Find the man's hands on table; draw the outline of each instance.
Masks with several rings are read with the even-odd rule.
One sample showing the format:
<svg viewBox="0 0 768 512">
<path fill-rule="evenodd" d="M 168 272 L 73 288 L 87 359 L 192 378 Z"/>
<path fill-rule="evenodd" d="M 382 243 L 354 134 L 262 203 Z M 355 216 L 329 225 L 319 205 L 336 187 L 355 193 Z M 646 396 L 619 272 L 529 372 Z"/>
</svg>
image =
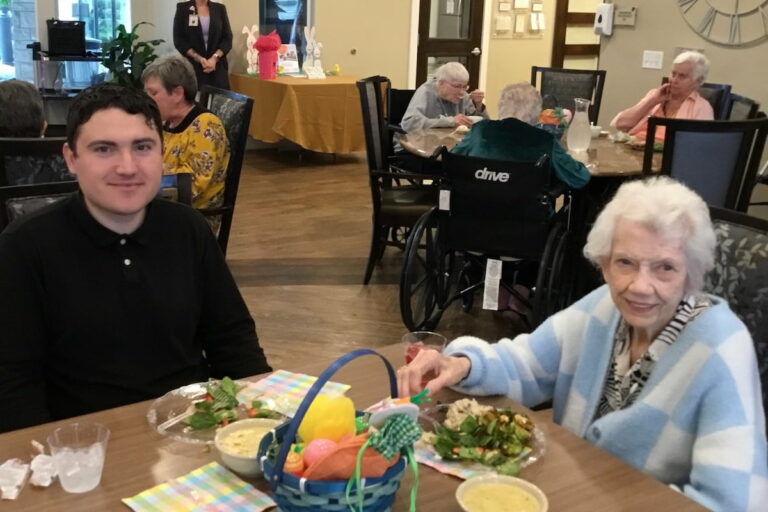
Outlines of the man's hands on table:
<svg viewBox="0 0 768 512">
<path fill-rule="evenodd" d="M 462 126 L 471 127 L 473 123 L 471 119 L 467 116 L 463 114 L 457 114 L 454 118 L 455 126 Z"/>
<path fill-rule="evenodd" d="M 470 360 L 466 357 L 445 356 L 435 350 L 421 350 L 410 364 L 402 367 L 397 371 L 398 395 L 402 397 L 415 395 L 426 388 L 431 396 L 444 387 L 455 385 L 466 377 L 469 373 L 471 366 Z M 437 375 L 433 379 L 427 382 L 426 386 L 422 386 L 423 377 L 428 374 Z"/>
</svg>

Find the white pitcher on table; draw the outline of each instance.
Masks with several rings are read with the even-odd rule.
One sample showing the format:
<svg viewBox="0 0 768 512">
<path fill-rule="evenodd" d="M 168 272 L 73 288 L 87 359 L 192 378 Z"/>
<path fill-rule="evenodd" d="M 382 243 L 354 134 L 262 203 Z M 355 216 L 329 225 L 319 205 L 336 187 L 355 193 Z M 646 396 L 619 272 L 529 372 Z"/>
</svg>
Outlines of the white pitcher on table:
<svg viewBox="0 0 768 512">
<path fill-rule="evenodd" d="M 591 140 L 591 131 L 588 114 L 588 108 L 590 104 L 590 100 L 582 98 L 574 98 L 575 109 L 574 114 L 570 124 L 569 124 L 566 136 L 566 143 L 569 151 L 574 152 L 585 152 L 589 148 Z"/>
</svg>

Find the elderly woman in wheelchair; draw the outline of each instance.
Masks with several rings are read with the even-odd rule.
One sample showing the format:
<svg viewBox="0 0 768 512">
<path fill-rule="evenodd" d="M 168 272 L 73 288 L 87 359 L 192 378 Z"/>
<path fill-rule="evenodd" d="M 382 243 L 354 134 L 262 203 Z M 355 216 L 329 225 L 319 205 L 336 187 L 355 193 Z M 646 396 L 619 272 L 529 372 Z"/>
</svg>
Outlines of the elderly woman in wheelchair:
<svg viewBox="0 0 768 512">
<path fill-rule="evenodd" d="M 713 267 L 715 238 L 706 203 L 694 192 L 666 177 L 623 184 L 614 198 L 599 215 L 587 239 L 583 254 L 602 271 L 606 284 L 551 317 L 531 333 L 491 344 L 470 336 L 457 337 L 443 352 L 424 351 L 409 365 L 398 370 L 399 393 L 405 397 L 419 391 L 422 375 L 434 370 L 438 375 L 425 386 L 432 393 L 448 385 L 474 395 L 504 394 L 530 407 L 552 400 L 554 421 L 711 509 L 727 511 L 762 510 L 768 491 L 768 476 L 764 414 L 754 348 L 749 332 L 723 299 L 702 292 L 705 273 Z"/>
<path fill-rule="evenodd" d="M 571 188 L 580 189 L 590 180 L 590 174 L 585 165 L 569 156 L 554 135 L 534 126 L 538 121 L 542 106 L 541 94 L 530 83 L 516 83 L 506 86 L 502 91 L 498 106 L 499 120 L 484 120 L 473 125 L 470 133 L 451 151 L 456 154 L 485 158 L 518 162 L 535 161 L 542 155 L 548 155 L 555 176 Z"/>
</svg>

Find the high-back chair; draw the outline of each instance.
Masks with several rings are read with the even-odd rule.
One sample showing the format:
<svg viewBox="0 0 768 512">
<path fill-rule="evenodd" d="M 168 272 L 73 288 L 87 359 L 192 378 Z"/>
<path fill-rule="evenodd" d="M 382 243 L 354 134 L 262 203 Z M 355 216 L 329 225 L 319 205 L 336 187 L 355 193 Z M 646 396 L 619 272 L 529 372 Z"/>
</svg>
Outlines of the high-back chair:
<svg viewBox="0 0 768 512">
<path fill-rule="evenodd" d="M 200 104 L 222 120 L 230 145 L 230 157 L 225 182 L 223 205 L 200 210 L 207 217 L 213 217 L 222 216 L 217 238 L 222 251 L 226 255 L 227 248 L 239 185 L 241 171 L 248 134 L 248 129 L 253 108 L 253 99 L 245 95 L 205 85 L 200 90 Z"/>
<path fill-rule="evenodd" d="M 18 218 L 27 215 L 59 201 L 77 192 L 79 184 L 75 181 L 65 181 L 48 183 L 26 185 L 6 186 L 0 187 L 0 231 L 4 230 L 6 226 Z"/>
<path fill-rule="evenodd" d="M 373 76 L 357 81 L 361 102 L 372 204 L 372 241 L 363 281 L 365 285 L 370 281 L 375 265 L 381 258 L 387 245 L 403 248 L 402 237 L 397 237 L 397 230 L 402 228 L 410 229 L 423 213 L 437 202 L 437 191 L 435 187 L 422 185 L 424 180 L 432 177 L 428 175 L 391 171 L 389 164 L 389 134 L 384 113 L 384 98 L 390 87 L 389 79 L 382 76 Z"/>
<path fill-rule="evenodd" d="M 727 119 L 730 120 L 744 120 L 757 118 L 760 104 L 755 101 L 747 97 L 740 95 L 731 93 Z"/>
<path fill-rule="evenodd" d="M 728 303 L 730 308 L 746 325 L 754 341 L 763 392 L 763 405 L 768 415 L 768 256 L 768 221 L 729 210 L 710 207 L 710 212 L 717 239 L 715 254 L 715 268 L 706 275 L 704 290 L 725 299 Z"/>
<path fill-rule="evenodd" d="M 400 124 L 410 102 L 415 92 L 415 89 L 399 89 L 389 88 L 387 95 L 387 104 L 386 119 L 388 124 L 390 145 L 395 133 L 405 133 Z"/>
<path fill-rule="evenodd" d="M 540 83 L 539 88 L 542 98 L 548 97 L 556 104 L 544 106 L 558 106 L 567 108 L 573 112 L 575 107 L 574 98 L 590 99 L 589 116 L 590 121 L 597 123 L 600 109 L 603 90 L 606 78 L 606 70 L 581 70 L 531 66 L 531 83 L 535 88 Z M 540 73 L 541 79 L 536 79 Z"/>
<path fill-rule="evenodd" d="M 75 180 L 74 175 L 70 174 L 62 155 L 62 146 L 66 141 L 66 137 L 58 137 L 46 138 L 35 137 L 31 138 L 0 138 L 0 186 L 19 185 L 24 185 Z"/>
<path fill-rule="evenodd" d="M 655 134 L 657 127 L 662 126 L 666 129 L 660 172 L 669 175 L 691 187 L 710 205 L 741 211 L 746 211 L 768 131 L 768 119 L 740 121 L 706 121 L 649 117 L 643 167 L 643 174 L 656 172 L 652 167 Z"/>
</svg>

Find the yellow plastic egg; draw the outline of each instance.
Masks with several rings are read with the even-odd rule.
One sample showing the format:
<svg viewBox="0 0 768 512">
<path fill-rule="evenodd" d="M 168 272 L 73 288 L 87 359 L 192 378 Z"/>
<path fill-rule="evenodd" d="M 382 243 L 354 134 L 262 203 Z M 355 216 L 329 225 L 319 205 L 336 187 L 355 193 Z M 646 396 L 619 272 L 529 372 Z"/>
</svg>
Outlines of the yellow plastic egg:
<svg viewBox="0 0 768 512">
<path fill-rule="evenodd" d="M 304 444 L 319 438 L 332 440 L 337 442 L 346 435 L 355 435 L 356 431 L 355 420 L 355 410 L 353 402 L 346 396 L 331 397 L 320 393 L 313 401 L 299 427 L 298 433 Z"/>
</svg>

